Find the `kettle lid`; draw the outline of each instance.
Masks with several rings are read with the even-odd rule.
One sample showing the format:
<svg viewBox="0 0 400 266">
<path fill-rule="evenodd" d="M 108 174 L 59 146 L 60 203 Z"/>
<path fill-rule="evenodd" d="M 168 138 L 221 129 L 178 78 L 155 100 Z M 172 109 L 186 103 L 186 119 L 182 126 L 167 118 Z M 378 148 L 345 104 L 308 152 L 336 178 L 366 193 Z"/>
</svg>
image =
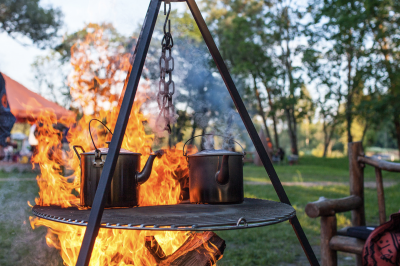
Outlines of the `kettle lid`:
<svg viewBox="0 0 400 266">
<path fill-rule="evenodd" d="M 137 153 L 129 151 L 130 150 L 122 149 L 121 147 L 119 154 L 128 154 L 137 155 L 141 155 L 141 153 Z M 103 147 L 98 149 L 101 153 L 105 155 L 108 154 L 109 148 L 107 147 Z M 93 150 L 88 152 L 82 153 L 84 155 L 95 155 L 95 150 Z M 108 141 L 105 143 L 109 145 L 111 143 Z"/>
</svg>

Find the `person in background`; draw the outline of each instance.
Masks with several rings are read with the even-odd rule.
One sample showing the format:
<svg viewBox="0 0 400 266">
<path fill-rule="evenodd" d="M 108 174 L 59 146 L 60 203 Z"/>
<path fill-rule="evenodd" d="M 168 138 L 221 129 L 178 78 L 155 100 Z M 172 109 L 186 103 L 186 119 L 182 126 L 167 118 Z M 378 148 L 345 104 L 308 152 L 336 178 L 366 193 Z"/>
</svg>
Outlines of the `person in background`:
<svg viewBox="0 0 400 266">
<path fill-rule="evenodd" d="M 273 150 L 273 145 L 270 139 L 270 138 L 267 137 L 267 144 L 269 149 L 272 150 Z"/>
<path fill-rule="evenodd" d="M 285 154 L 284 150 L 280 147 L 279 146 L 278 153 L 279 158 L 280 156 L 280 161 L 283 161 L 284 159 Z"/>
<path fill-rule="evenodd" d="M 35 124 L 33 124 L 30 129 L 30 132 L 28 137 L 28 141 L 31 148 L 31 152 L 33 156 L 35 155 L 37 150 L 37 146 L 39 143 L 36 137 L 37 136 L 37 132 L 36 129 L 37 125 Z"/>
<path fill-rule="evenodd" d="M 5 85 L 5 81 L 1 73 L 0 74 L 0 102 L 1 100 L 0 107 L 0 160 L 4 159 L 5 155 L 4 148 L 9 147 L 7 146 L 11 145 L 10 140 L 10 133 L 13 126 L 16 120 L 16 119 L 12 113 L 11 113 L 9 105 L 7 98 Z"/>
</svg>

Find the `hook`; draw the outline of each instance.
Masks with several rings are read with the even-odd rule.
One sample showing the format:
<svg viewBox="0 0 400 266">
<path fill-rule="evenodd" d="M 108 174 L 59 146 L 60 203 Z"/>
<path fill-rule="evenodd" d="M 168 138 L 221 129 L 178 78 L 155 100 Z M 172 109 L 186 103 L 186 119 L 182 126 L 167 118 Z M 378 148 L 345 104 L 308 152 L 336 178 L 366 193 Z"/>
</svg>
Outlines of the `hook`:
<svg viewBox="0 0 400 266">
<path fill-rule="evenodd" d="M 169 26 L 169 33 L 170 31 L 170 22 L 169 17 L 171 10 L 171 3 L 169 1 L 165 1 L 164 2 L 164 15 L 167 15 L 164 25 L 164 34 L 167 34 L 166 27 L 168 22 Z M 168 2 L 168 12 L 166 12 L 166 8 L 167 2 Z"/>
</svg>

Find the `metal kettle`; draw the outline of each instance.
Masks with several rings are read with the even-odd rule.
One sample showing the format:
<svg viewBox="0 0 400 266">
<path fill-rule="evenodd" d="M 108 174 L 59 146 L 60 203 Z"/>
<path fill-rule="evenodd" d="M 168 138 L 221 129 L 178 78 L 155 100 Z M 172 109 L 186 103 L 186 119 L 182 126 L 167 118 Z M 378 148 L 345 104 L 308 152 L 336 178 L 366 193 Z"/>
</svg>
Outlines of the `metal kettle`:
<svg viewBox="0 0 400 266">
<path fill-rule="evenodd" d="M 106 203 L 106 207 L 132 207 L 138 205 L 139 191 L 139 186 L 147 181 L 151 174 L 153 163 L 156 157 L 160 158 L 163 154 L 162 150 L 156 152 L 150 155 L 142 171 L 140 171 L 140 166 L 141 154 L 128 151 L 121 148 L 114 173 L 108 198 Z M 90 123 L 93 119 L 89 123 L 89 131 L 95 150 L 87 152 L 80 146 L 72 146 L 80 161 L 81 169 L 81 185 L 80 202 L 82 206 L 92 206 L 94 198 L 103 168 L 108 152 L 108 148 L 97 148 L 94 143 L 90 130 Z M 104 125 L 112 135 L 111 130 L 99 120 L 95 119 Z M 84 153 L 78 153 L 77 148 L 81 150 Z"/>
</svg>

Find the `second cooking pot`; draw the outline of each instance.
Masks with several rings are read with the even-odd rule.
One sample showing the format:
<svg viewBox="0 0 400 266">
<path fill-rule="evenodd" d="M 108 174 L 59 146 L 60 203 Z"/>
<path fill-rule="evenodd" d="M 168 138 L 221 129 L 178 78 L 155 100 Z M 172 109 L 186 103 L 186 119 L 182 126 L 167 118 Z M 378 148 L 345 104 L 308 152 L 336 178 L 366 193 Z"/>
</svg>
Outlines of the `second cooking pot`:
<svg viewBox="0 0 400 266">
<path fill-rule="evenodd" d="M 112 178 L 110 190 L 105 207 L 132 207 L 138 205 L 139 191 L 139 185 L 143 184 L 149 179 L 152 169 L 153 162 L 156 157 L 160 157 L 163 153 L 162 151 L 158 151 L 150 155 L 143 170 L 140 173 L 140 166 L 141 154 L 128 151 L 121 148 L 114 173 Z M 80 160 L 81 168 L 81 183 L 80 200 L 82 206 L 92 206 L 99 181 L 108 152 L 108 148 L 96 148 L 93 141 L 93 143 L 95 150 L 86 153 L 81 146 L 73 146 L 74 151 Z M 77 148 L 82 150 L 84 153 L 78 153 Z M 101 123 L 111 132 L 101 121 L 97 120 Z"/>
<path fill-rule="evenodd" d="M 224 203 L 240 203 L 244 201 L 243 180 L 243 158 L 245 154 L 244 149 L 242 153 L 225 150 L 217 150 L 211 149 L 202 151 L 194 154 L 188 155 L 185 152 L 185 145 L 183 149 L 184 154 L 187 158 L 189 166 L 189 187 L 190 203 L 197 203 L 219 204 Z M 235 141 L 241 148 L 242 146 Z M 190 138 L 185 144 L 189 142 Z"/>
</svg>

